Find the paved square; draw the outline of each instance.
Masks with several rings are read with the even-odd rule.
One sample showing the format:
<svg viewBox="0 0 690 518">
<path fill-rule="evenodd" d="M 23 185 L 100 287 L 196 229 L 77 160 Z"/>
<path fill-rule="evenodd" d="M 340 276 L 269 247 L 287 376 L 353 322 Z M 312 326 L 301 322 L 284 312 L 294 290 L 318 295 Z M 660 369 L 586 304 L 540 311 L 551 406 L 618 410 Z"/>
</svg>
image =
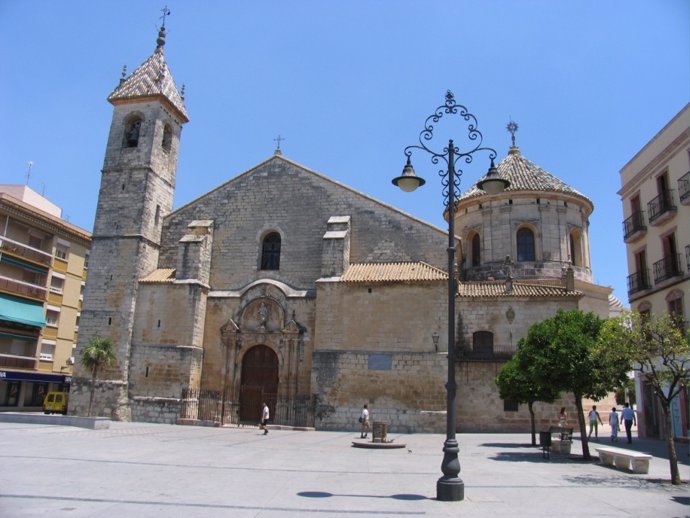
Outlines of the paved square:
<svg viewBox="0 0 690 518">
<path fill-rule="evenodd" d="M 405 449 L 379 450 L 352 448 L 351 443 L 359 437 L 357 432 L 310 432 L 273 429 L 266 437 L 256 428 L 212 428 L 135 423 L 114 423 L 106 430 L 4 422 L 0 424 L 0 447 L 3 469 L 0 478 L 0 516 L 7 518 L 43 516 L 79 518 L 84 517 L 304 517 L 393 516 L 458 517 L 513 516 L 561 518 L 573 516 L 690 517 L 690 492 L 687 484 L 676 488 L 669 484 L 668 461 L 660 456 L 665 446 L 659 441 L 634 441 L 632 448 L 654 454 L 648 475 L 638 475 L 553 454 L 550 460 L 543 459 L 539 448 L 527 447 L 528 434 L 459 434 L 460 456 L 466 499 L 460 503 L 435 501 L 435 483 L 440 474 L 444 436 L 431 434 L 395 435 L 388 437 L 407 444 Z M 681 473 L 685 481 L 689 475 L 687 445 L 680 445 Z M 572 453 L 582 453 L 577 438 Z"/>
</svg>

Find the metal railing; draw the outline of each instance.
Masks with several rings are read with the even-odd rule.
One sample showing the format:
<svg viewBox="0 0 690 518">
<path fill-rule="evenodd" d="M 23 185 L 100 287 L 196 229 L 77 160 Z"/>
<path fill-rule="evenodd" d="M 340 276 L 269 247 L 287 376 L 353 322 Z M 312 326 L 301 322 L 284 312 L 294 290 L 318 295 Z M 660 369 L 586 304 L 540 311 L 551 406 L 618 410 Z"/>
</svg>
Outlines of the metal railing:
<svg viewBox="0 0 690 518">
<path fill-rule="evenodd" d="M 690 200 L 690 171 L 678 179 L 678 187 L 679 197 L 682 203 L 686 201 L 686 200 Z"/>
<path fill-rule="evenodd" d="M 0 367 L 11 368 L 30 369 L 37 370 L 37 358 L 33 357 L 21 356 L 4 354 L 0 354 Z"/>
<path fill-rule="evenodd" d="M 4 237 L 0 237 L 0 252 L 7 252 L 14 255 L 20 256 L 38 263 L 48 266 L 50 266 L 52 262 L 52 255 L 41 250 L 31 247 L 28 245 L 3 236 Z"/>
<path fill-rule="evenodd" d="M 650 277 L 648 268 L 643 270 L 639 271 L 632 274 L 627 277 L 628 293 L 630 295 L 651 288 Z"/>
<path fill-rule="evenodd" d="M 639 232 L 642 232 L 648 230 L 645 224 L 644 211 L 639 211 L 634 213 L 623 222 L 624 239 L 627 239 L 631 236 Z"/>
<path fill-rule="evenodd" d="M 0 291 L 3 291 L 43 301 L 47 299 L 48 290 L 44 287 L 43 287 L 3 276 L 0 276 Z"/>
<path fill-rule="evenodd" d="M 180 418 L 205 421 L 221 422 L 222 415 L 222 424 L 233 424 L 239 426 L 243 424 L 258 425 L 258 420 L 254 422 L 241 422 L 240 417 L 240 403 L 229 399 L 222 400 L 220 391 L 188 389 L 183 389 L 181 396 L 180 409 Z M 292 426 L 301 426 L 305 427 L 314 425 L 314 405 L 311 397 L 306 396 L 292 400 L 278 398 L 274 405 L 268 405 L 274 407 L 270 423 Z"/>
<path fill-rule="evenodd" d="M 655 283 L 661 282 L 670 278 L 682 275 L 682 270 L 680 266 L 680 254 L 673 254 L 663 258 L 653 264 L 654 278 Z"/>
<path fill-rule="evenodd" d="M 510 359 L 517 350 L 517 346 L 508 344 L 496 344 L 492 346 L 474 347 L 470 345 L 463 346 L 456 349 L 458 358 L 458 361 L 504 361 Z"/>
<path fill-rule="evenodd" d="M 656 220 L 663 215 L 671 211 L 678 210 L 673 201 L 673 190 L 669 189 L 648 202 L 648 210 L 650 223 Z"/>
</svg>

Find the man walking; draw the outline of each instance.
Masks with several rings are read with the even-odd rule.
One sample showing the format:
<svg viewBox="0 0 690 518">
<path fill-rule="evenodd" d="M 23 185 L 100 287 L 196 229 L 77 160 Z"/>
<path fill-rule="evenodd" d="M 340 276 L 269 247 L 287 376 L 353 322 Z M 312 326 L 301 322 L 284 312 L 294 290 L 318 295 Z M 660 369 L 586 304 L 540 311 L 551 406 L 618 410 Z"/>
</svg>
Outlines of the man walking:
<svg viewBox="0 0 690 518">
<path fill-rule="evenodd" d="M 631 429 L 633 425 L 636 425 L 636 418 L 634 410 L 630 406 L 628 402 L 624 403 L 624 408 L 621 413 L 621 424 L 623 424 L 624 422 L 627 438 L 628 445 L 632 443 L 632 433 Z"/>
<path fill-rule="evenodd" d="M 593 430 L 595 433 L 595 439 L 598 438 L 598 424 L 604 425 L 597 410 L 595 404 L 588 414 L 590 427 L 589 430 L 588 438 L 590 438 Z"/>
<path fill-rule="evenodd" d="M 268 434 L 269 432 L 267 426 L 269 419 L 270 416 L 269 409 L 266 403 L 265 402 L 263 403 L 261 421 L 260 425 L 260 429 L 264 429 L 264 435 Z"/>
</svg>

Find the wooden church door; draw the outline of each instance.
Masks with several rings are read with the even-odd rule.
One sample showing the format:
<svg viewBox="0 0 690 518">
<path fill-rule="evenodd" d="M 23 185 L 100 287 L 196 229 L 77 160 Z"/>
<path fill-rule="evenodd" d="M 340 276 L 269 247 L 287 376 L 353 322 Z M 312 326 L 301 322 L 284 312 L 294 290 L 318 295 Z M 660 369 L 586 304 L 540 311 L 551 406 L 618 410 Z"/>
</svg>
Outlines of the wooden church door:
<svg viewBox="0 0 690 518">
<path fill-rule="evenodd" d="M 269 407 L 271 420 L 275 419 L 275 414 L 278 386 L 278 358 L 271 348 L 264 345 L 259 345 L 251 348 L 245 355 L 242 362 L 240 396 L 240 421 L 259 422 L 261 414 L 262 405 L 265 401 Z"/>
</svg>

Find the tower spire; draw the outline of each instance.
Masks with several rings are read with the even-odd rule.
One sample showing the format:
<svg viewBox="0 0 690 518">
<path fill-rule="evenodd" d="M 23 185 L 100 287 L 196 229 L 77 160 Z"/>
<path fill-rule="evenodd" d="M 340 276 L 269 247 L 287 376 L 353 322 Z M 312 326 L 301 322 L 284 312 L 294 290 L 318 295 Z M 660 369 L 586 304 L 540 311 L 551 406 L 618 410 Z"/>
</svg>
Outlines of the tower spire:
<svg viewBox="0 0 690 518">
<path fill-rule="evenodd" d="M 165 44 L 165 18 L 171 14 L 171 12 L 167 5 L 162 9 L 161 8 L 162 16 L 160 17 L 162 20 L 161 27 L 160 27 L 157 40 L 157 48 L 162 48 Z"/>
<path fill-rule="evenodd" d="M 512 120 L 510 120 L 506 127 L 507 131 L 511 134 L 511 138 L 512 142 L 511 148 L 515 148 L 517 147 L 515 141 L 515 134 L 518 129 L 518 124 Z"/>
</svg>

